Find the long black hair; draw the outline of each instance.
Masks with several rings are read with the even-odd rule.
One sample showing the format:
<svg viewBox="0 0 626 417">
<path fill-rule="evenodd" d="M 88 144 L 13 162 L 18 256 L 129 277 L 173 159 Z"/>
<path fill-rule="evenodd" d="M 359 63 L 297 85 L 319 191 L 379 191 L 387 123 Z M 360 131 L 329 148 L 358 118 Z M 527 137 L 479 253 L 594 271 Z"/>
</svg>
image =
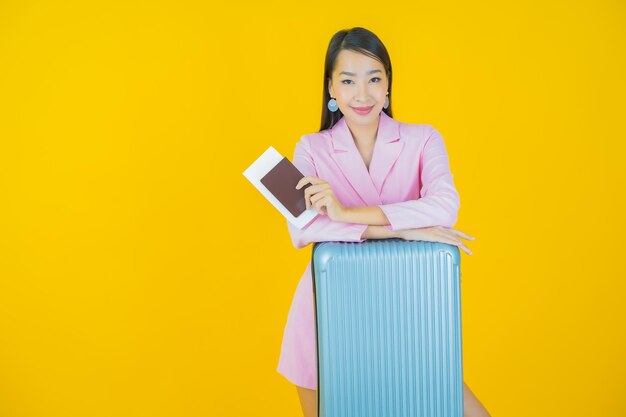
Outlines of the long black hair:
<svg viewBox="0 0 626 417">
<path fill-rule="evenodd" d="M 389 55 L 383 43 L 373 32 L 361 27 L 353 27 L 355 28 L 341 30 L 334 34 L 330 41 L 326 55 L 324 69 L 323 94 L 321 126 L 320 131 L 330 128 L 342 117 L 342 113 L 340 109 L 335 112 L 331 112 L 327 106 L 330 96 L 328 89 L 328 84 L 331 79 L 335 64 L 336 58 L 341 50 L 347 49 L 367 55 L 381 62 L 385 68 L 388 81 L 388 92 L 389 106 L 382 110 L 390 117 L 392 117 L 392 68 Z"/>
</svg>

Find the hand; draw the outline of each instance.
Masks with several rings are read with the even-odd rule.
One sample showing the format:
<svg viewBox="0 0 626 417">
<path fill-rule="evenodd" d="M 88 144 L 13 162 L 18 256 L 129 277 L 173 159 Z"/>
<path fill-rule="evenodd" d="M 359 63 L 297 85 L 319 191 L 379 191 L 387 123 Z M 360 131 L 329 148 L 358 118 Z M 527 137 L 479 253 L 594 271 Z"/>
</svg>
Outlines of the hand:
<svg viewBox="0 0 626 417">
<path fill-rule="evenodd" d="M 305 176 L 296 184 L 296 189 L 300 189 L 304 185 L 311 183 L 304 189 L 306 206 L 307 210 L 311 207 L 315 208 L 317 212 L 323 215 L 327 215 L 331 220 L 338 221 L 342 221 L 346 213 L 346 208 L 337 199 L 332 189 L 327 181 L 313 176 Z"/>
<path fill-rule="evenodd" d="M 457 246 L 471 256 L 472 253 L 463 243 L 460 238 L 471 240 L 475 240 L 475 238 L 464 233 L 462 231 L 442 226 L 433 226 L 435 227 L 416 228 L 396 231 L 403 240 L 417 240 L 424 241 L 439 242 L 456 245 Z"/>
</svg>

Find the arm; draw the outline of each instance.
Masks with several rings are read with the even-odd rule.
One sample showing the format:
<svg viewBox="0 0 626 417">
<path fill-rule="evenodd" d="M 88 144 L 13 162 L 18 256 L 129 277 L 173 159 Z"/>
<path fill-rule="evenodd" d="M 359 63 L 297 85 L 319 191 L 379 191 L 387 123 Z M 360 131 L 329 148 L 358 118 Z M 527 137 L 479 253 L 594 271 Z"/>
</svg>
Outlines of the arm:
<svg viewBox="0 0 626 417">
<path fill-rule="evenodd" d="M 352 207 L 346 207 L 344 217 L 343 215 L 342 221 L 354 223 L 362 223 L 370 225 L 385 226 L 387 230 L 391 230 L 389 221 L 383 210 L 378 206 L 356 206 Z"/>
<path fill-rule="evenodd" d="M 303 229 L 299 229 L 287 221 L 288 228 L 294 248 L 302 248 L 313 242 L 335 241 L 362 242 L 367 238 L 363 236 L 369 226 L 365 224 L 342 222 L 334 221 L 326 216 L 318 214 L 313 220 L 306 225 Z M 306 176 L 318 176 L 308 142 L 303 137 L 296 145 L 293 160 L 293 164 Z"/>
<path fill-rule="evenodd" d="M 347 223 L 334 221 L 325 216 L 318 214 L 311 222 L 302 229 L 299 229 L 287 221 L 288 228 L 294 247 L 299 249 L 304 247 L 313 242 L 334 241 L 363 242 L 367 237 L 362 237 L 368 226 L 367 224 Z"/>
<path fill-rule="evenodd" d="M 399 238 L 403 238 L 400 231 L 392 231 L 386 226 L 373 225 L 369 225 L 363 234 L 363 237 L 369 239 L 378 239 Z"/>
<path fill-rule="evenodd" d="M 421 173 L 422 186 L 419 199 L 396 203 L 376 205 L 383 211 L 390 223 L 387 227 L 391 231 L 436 226 L 452 227 L 456 222 L 460 205 L 460 198 L 453 181 L 453 176 L 450 171 L 449 160 L 443 138 L 437 130 L 432 127 L 432 131 L 426 142 L 422 156 Z"/>
</svg>

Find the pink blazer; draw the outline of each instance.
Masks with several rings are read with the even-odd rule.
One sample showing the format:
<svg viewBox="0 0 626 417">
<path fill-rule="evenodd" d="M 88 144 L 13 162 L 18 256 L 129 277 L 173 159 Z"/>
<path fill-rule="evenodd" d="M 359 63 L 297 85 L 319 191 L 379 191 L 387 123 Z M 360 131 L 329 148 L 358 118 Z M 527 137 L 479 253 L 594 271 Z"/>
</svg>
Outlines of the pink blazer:
<svg viewBox="0 0 626 417">
<path fill-rule="evenodd" d="M 368 172 L 343 116 L 332 128 L 323 131 L 302 136 L 295 148 L 293 163 L 305 176 L 312 175 L 328 181 L 339 201 L 345 206 L 379 206 L 390 221 L 387 229 L 398 230 L 434 226 L 452 227 L 456 222 L 460 205 L 459 195 L 455 187 L 443 138 L 437 130 L 430 125 L 402 123 L 381 112 L 378 131 Z M 303 248 L 312 242 L 333 241 L 363 242 L 362 235 L 368 225 L 332 221 L 327 216 L 319 214 L 301 230 L 287 222 L 288 228 L 293 244 L 297 248 Z"/>
<path fill-rule="evenodd" d="M 378 131 L 369 172 L 356 146 L 344 118 L 340 119 L 333 128 L 317 133 L 304 135 L 296 145 L 293 162 L 304 175 L 312 175 L 328 181 L 339 201 L 346 206 L 379 206 L 390 220 L 389 230 L 397 230 L 439 225 L 451 227 L 455 224 L 460 205 L 459 196 L 455 188 L 444 143 L 440 133 L 430 125 L 401 123 L 381 112 Z M 316 329 L 314 311 L 311 262 L 309 262 L 296 288 L 285 326 L 277 371 L 294 384 L 311 389 L 317 389 L 316 354 Z M 332 221 L 327 216 L 319 214 L 300 230 L 286 221 L 293 244 L 296 248 L 303 248 L 312 242 L 333 241 L 363 242 L 362 235 L 368 225 Z"/>
</svg>

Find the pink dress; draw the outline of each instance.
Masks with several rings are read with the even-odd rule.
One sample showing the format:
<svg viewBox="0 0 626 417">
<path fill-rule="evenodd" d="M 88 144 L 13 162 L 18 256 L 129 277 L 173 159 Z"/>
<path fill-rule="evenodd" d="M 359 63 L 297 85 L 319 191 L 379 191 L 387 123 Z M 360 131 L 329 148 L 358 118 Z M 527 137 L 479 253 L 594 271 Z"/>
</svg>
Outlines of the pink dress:
<svg viewBox="0 0 626 417">
<path fill-rule="evenodd" d="M 337 199 L 346 207 L 359 206 L 379 206 L 391 223 L 386 226 L 390 231 L 433 226 L 453 227 L 456 222 L 460 205 L 459 195 L 455 187 L 443 138 L 431 125 L 401 123 L 381 112 L 373 154 L 368 170 L 355 144 L 344 116 L 330 129 L 302 136 L 295 148 L 293 163 L 306 176 L 314 176 L 328 181 Z M 316 336 L 311 269 L 309 262 L 296 288 L 285 326 L 277 371 L 296 385 L 311 389 L 317 389 Z M 287 222 L 288 230 L 295 248 L 302 248 L 313 242 L 332 241 L 363 242 L 362 235 L 368 225 L 364 224 L 336 222 L 323 215 L 318 215 L 301 230 Z"/>
</svg>

